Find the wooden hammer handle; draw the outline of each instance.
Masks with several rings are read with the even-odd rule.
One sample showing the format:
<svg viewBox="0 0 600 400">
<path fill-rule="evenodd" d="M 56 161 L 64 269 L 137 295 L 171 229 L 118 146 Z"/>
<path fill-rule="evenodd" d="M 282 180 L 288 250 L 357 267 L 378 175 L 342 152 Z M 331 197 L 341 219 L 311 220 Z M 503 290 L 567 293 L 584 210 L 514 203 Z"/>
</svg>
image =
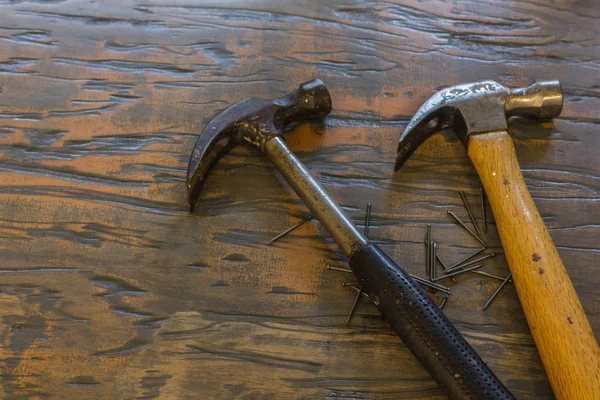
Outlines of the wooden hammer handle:
<svg viewBox="0 0 600 400">
<path fill-rule="evenodd" d="M 542 219 L 529 193 L 519 167 L 512 140 L 505 130 L 483 134 L 472 135 L 468 142 L 468 153 L 479 175 L 488 196 L 520 301 L 555 395 L 559 399 L 600 399 L 600 351 L 592 330 L 574 288 Z"/>
</svg>

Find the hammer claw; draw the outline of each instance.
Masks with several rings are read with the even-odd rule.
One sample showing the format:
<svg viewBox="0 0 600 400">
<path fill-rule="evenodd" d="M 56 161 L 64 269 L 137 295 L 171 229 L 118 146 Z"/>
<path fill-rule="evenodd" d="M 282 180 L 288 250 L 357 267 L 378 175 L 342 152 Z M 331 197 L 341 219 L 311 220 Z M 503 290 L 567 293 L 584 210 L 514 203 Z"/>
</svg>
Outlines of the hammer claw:
<svg viewBox="0 0 600 400">
<path fill-rule="evenodd" d="M 316 79 L 302 84 L 294 91 L 285 96 L 275 100 L 268 100 L 253 98 L 249 98 L 231 106 L 223 111 L 207 124 L 197 140 L 188 165 L 187 176 L 188 201 L 191 210 L 199 196 L 207 173 L 218 160 L 232 148 L 241 143 L 264 151 L 265 143 L 277 136 L 281 135 L 287 126 L 300 121 L 319 119 L 324 117 L 331 111 L 331 100 L 328 90 L 320 80 Z"/>
<path fill-rule="evenodd" d="M 416 112 L 399 139 L 395 166 L 395 170 L 399 169 L 415 150 L 422 143 L 429 137 L 442 129 L 451 128 L 466 145 L 469 135 L 474 134 L 507 129 L 507 117 L 514 115 L 526 115 L 538 118 L 553 118 L 561 113 L 563 99 L 562 90 L 559 81 L 540 81 L 521 89 L 510 89 L 494 81 L 489 80 L 450 87 L 438 92 L 428 99 Z"/>
</svg>

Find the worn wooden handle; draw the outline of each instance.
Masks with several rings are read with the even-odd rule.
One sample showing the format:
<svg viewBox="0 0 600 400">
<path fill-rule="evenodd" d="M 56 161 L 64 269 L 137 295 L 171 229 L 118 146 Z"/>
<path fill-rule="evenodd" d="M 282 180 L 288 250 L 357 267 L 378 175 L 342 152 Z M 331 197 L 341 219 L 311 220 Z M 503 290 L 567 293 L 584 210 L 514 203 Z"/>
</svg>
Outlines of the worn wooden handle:
<svg viewBox="0 0 600 400">
<path fill-rule="evenodd" d="M 483 134 L 471 135 L 468 144 L 468 153 L 479 175 L 488 196 L 496 221 L 502 243 L 519 297 L 535 342 L 557 399 L 600 399 L 600 352 L 592 330 L 568 275 L 550 236 L 528 191 L 518 164 L 512 140 L 505 130 Z"/>
</svg>

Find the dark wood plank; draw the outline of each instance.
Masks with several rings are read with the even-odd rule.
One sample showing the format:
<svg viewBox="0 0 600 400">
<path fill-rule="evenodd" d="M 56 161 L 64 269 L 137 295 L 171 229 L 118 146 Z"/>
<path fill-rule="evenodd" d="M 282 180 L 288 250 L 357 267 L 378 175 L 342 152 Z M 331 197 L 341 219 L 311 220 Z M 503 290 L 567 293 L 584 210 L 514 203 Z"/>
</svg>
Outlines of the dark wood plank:
<svg viewBox="0 0 600 400">
<path fill-rule="evenodd" d="M 598 124 L 599 94 L 598 2 L 487 2 L 233 1 L 10 1 L 0 1 L 0 318 L 2 393 L 3 398 L 111 399 L 116 398 L 445 398 L 440 390 L 367 301 L 361 301 L 350 326 L 344 323 L 355 293 L 339 284 L 352 278 L 326 269 L 326 265 L 344 266 L 345 259 L 316 221 L 306 225 L 270 247 L 267 240 L 308 214 L 306 209 L 264 157 L 239 146 L 221 161 L 208 179 L 201 203 L 193 215 L 188 214 L 185 197 L 185 169 L 196 135 L 214 114 L 245 97 L 278 97 L 313 76 L 324 80 L 333 94 L 334 110 L 323 126 L 300 126 L 285 139 L 360 227 L 367 202 L 373 203 L 371 236 L 412 273 L 423 275 L 425 224 L 432 223 L 439 254 L 452 263 L 478 246 L 445 215 L 448 208 L 466 217 L 457 190 L 466 190 L 470 203 L 477 204 L 479 181 L 463 147 L 449 131 L 435 135 L 418 150 L 399 173 L 393 174 L 396 140 L 412 114 L 437 88 L 491 77 L 514 87 L 538 79 L 559 78 L 567 95 L 564 111 L 552 124 L 515 119 L 511 126 L 524 176 L 572 278 L 596 334 L 600 331 L 598 256 L 600 170 Z M 444 311 L 512 391 L 521 399 L 545 399 L 553 397 L 513 287 L 508 286 L 485 313 L 480 308 L 499 282 L 475 275 L 459 277 Z M 497 257 L 486 262 L 486 271 L 504 275 L 508 271 L 493 221 L 486 237 Z"/>
</svg>

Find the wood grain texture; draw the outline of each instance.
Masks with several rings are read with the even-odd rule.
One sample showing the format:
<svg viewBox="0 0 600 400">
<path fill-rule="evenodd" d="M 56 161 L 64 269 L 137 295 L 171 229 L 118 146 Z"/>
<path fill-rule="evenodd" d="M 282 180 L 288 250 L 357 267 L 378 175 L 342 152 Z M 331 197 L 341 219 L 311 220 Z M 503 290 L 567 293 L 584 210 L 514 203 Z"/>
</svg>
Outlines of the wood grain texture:
<svg viewBox="0 0 600 400">
<path fill-rule="evenodd" d="M 592 399 L 600 397 L 600 350 L 583 309 L 561 259 L 528 191 L 519 167 L 512 139 L 505 130 L 469 136 L 468 154 L 476 169 L 488 196 L 515 286 L 537 348 L 557 399 Z"/>
<path fill-rule="evenodd" d="M 196 136 L 215 113 L 249 96 L 277 98 L 309 78 L 320 77 L 332 92 L 334 111 L 322 126 L 303 125 L 286 136 L 287 142 L 360 228 L 367 202 L 373 203 L 370 236 L 411 273 L 424 276 L 424 224 L 431 223 L 440 256 L 450 264 L 479 246 L 447 217 L 448 208 L 467 218 L 457 190 L 465 190 L 469 203 L 476 204 L 480 182 L 462 144 L 449 132 L 439 133 L 424 143 L 398 173 L 393 174 L 396 141 L 413 112 L 440 87 L 490 78 L 510 86 L 522 86 L 536 79 L 560 79 L 565 91 L 565 108 L 552 125 L 516 119 L 509 125 L 525 181 L 563 260 L 597 337 L 600 331 L 600 305 L 598 297 L 600 161 L 598 157 L 600 92 L 599 2 L 359 1 L 214 1 L 164 0 L 91 2 L 82 0 L 48 1 L 0 0 L 0 340 L 1 395 L 6 399 L 223 398 L 444 398 L 440 390 L 367 301 L 361 300 L 350 325 L 344 325 L 355 292 L 340 286 L 347 274 L 326 269 L 326 265 L 345 266 L 345 258 L 315 221 L 268 247 L 267 240 L 308 214 L 305 207 L 263 156 L 238 146 L 220 162 L 207 180 L 202 200 L 192 216 L 186 208 L 185 169 Z M 444 311 L 502 380 L 520 399 L 549 399 L 553 396 L 515 291 L 509 284 L 485 313 L 480 308 L 500 282 L 467 273 L 458 277 Z M 509 273 L 504 256 L 487 260 L 485 270 L 502 276 Z M 486 239 L 493 252 L 503 254 L 495 225 L 491 220 Z"/>
</svg>

